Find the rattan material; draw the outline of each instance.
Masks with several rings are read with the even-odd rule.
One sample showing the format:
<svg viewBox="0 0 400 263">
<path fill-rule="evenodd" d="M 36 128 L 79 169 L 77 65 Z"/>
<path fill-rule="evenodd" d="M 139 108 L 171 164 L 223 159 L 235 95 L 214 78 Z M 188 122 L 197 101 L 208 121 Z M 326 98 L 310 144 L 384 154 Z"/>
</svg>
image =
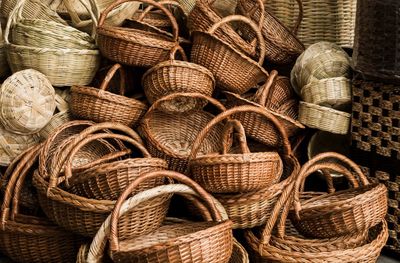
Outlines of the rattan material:
<svg viewBox="0 0 400 263">
<path fill-rule="evenodd" d="M 188 160 L 193 143 L 200 132 L 215 115 L 202 110 L 193 110 L 186 112 L 179 113 L 173 112 L 166 112 L 158 109 L 159 105 L 164 101 L 171 101 L 182 98 L 197 98 L 207 100 L 220 111 L 224 111 L 225 107 L 215 99 L 196 93 L 178 93 L 166 96 L 154 103 L 145 115 L 139 128 L 142 135 L 145 139 L 148 150 L 152 156 L 161 158 L 167 161 L 169 165 L 169 169 L 181 172 L 186 172 L 187 168 Z M 204 154 L 218 151 L 222 135 L 223 125 L 221 124 L 212 130 L 200 149 L 198 154 Z"/>
<path fill-rule="evenodd" d="M 203 130 L 193 144 L 190 160 L 190 176 L 210 193 L 242 193 L 260 190 L 268 187 L 278 182 L 283 171 L 282 162 L 278 152 L 250 152 L 247 144 L 245 132 L 243 126 L 236 120 L 231 120 L 226 124 L 222 140 L 220 154 L 208 154 L 200 156 L 196 156 L 202 142 L 212 128 L 217 124 L 224 120 L 217 115 Z M 235 134 L 236 133 L 241 152 L 236 154 L 228 153 L 230 142 L 230 136 Z"/>
<path fill-rule="evenodd" d="M 299 13 L 297 17 L 296 25 L 290 30 L 286 27 L 268 11 L 264 9 L 264 5 L 262 0 L 239 0 L 235 11 L 239 14 L 250 17 L 253 21 L 259 21 L 264 17 L 261 17 L 261 12 L 263 12 L 265 17 L 262 23 L 262 33 L 265 40 L 266 50 L 266 57 L 268 61 L 280 64 L 289 64 L 295 61 L 298 56 L 304 51 L 304 46 L 296 37 L 297 31 L 302 19 L 303 12 L 302 7 L 302 0 L 297 0 L 299 7 Z M 251 40 L 254 36 L 246 28 L 242 28 L 243 32 Z M 270 3 L 266 3 L 267 7 Z"/>
<path fill-rule="evenodd" d="M 143 75 L 142 84 L 147 98 L 150 103 L 152 103 L 164 96 L 175 93 L 196 92 L 211 97 L 215 87 L 215 80 L 212 73 L 206 68 L 194 63 L 188 62 L 185 54 L 182 48 L 177 46 L 171 50 L 170 60 L 158 64 L 154 67 L 150 69 Z M 182 57 L 183 61 L 176 60 L 175 58 L 177 50 Z M 195 101 L 193 104 L 197 104 Z"/>
<path fill-rule="evenodd" d="M 102 12 L 97 30 L 99 47 L 103 55 L 113 61 L 132 66 L 149 67 L 155 66 L 157 64 L 168 59 L 170 50 L 177 44 L 179 32 L 177 22 L 171 13 L 162 5 L 152 0 L 143 0 L 142 2 L 152 5 L 163 11 L 167 15 L 171 22 L 173 29 L 173 36 L 166 34 L 145 31 L 138 29 L 125 28 L 105 25 L 105 20 L 109 12 L 123 3 L 133 1 L 131 0 L 120 0 L 115 2 Z"/>
<path fill-rule="evenodd" d="M 58 127 L 72 120 L 72 117 L 70 112 L 68 111 L 62 111 L 64 112 L 59 112 L 53 115 L 52 117 L 46 126 L 42 129 L 39 132 L 40 137 L 44 140 L 48 138 Z"/>
<path fill-rule="evenodd" d="M 356 9 L 357 1 L 351 0 L 339 0 L 335 1 L 327 0 L 308 0 L 303 2 L 303 18 L 297 34 L 299 40 L 308 46 L 320 41 L 329 41 L 345 47 L 352 48 L 354 39 L 354 32 L 356 16 Z M 288 26 L 296 25 L 299 11 L 298 4 L 292 0 L 269 0 L 264 2 L 266 3 L 266 8 L 284 24 Z"/>
<path fill-rule="evenodd" d="M 32 214 L 22 213 L 19 210 L 24 187 L 31 179 L 32 168 L 36 163 L 40 146 L 37 146 L 24 153 L 17 166 L 18 168 L 13 171 L 8 182 L 4 197 L 1 211 L 2 223 L 2 227 L 0 231 L 0 249 L 2 253 L 17 262 L 26 262 L 24 263 L 37 262 L 63 262 L 67 263 L 74 262 L 81 240 L 77 237 L 50 222 L 46 219 L 42 217 L 38 217 Z"/>
<path fill-rule="evenodd" d="M 126 77 L 125 72 L 120 64 L 115 64 L 109 71 L 103 81 L 99 89 L 93 87 L 75 86 L 71 87 L 71 94 L 70 109 L 72 114 L 79 119 L 88 119 L 97 122 L 117 122 L 132 127 L 136 126 L 147 110 L 147 105 L 140 101 L 135 99 L 123 96 L 125 92 L 125 85 Z M 106 90 L 107 89 L 112 78 L 119 69 L 120 73 L 120 95 L 112 93 Z"/>
<path fill-rule="evenodd" d="M 370 152 L 375 152 L 380 155 L 394 158 L 400 161 L 400 87 L 395 85 L 390 85 L 377 82 L 373 82 L 359 79 L 354 79 L 353 83 L 352 126 L 351 130 L 353 146 L 359 149 Z"/>
<path fill-rule="evenodd" d="M 14 133 L 25 135 L 33 134 L 39 132 L 50 120 L 56 107 L 55 98 L 55 91 L 48 79 L 41 73 L 32 69 L 27 69 L 14 74 L 3 82 L 0 89 L 0 102 L 1 106 L 0 113 L 0 120 L 4 128 Z"/>
<path fill-rule="evenodd" d="M 345 51 L 338 46 L 332 43 L 323 41 L 312 45 L 305 50 L 302 55 L 298 57 L 294 66 L 291 72 L 291 82 L 296 92 L 300 95 L 303 87 L 308 84 L 314 81 L 327 78 L 340 77 L 348 77 L 350 69 L 350 58 Z"/>
<path fill-rule="evenodd" d="M 260 83 L 264 82 L 269 75 L 262 67 L 265 55 L 265 46 L 263 37 L 257 25 L 249 19 L 243 16 L 234 15 L 226 17 L 214 24 L 206 32 L 198 31 L 192 32 L 193 38 L 193 47 L 191 53 L 191 61 L 207 68 L 213 73 L 218 86 L 223 90 L 234 92 L 239 94 L 243 94 Z M 256 32 L 260 51 L 258 63 L 251 59 L 229 43 L 222 40 L 215 34 L 216 30 L 225 24 L 234 21 L 240 21 L 250 25 L 252 29 Z"/>
<path fill-rule="evenodd" d="M 301 91 L 301 96 L 304 101 L 310 103 L 333 108 L 340 108 L 351 103 L 351 81 L 344 77 L 339 77 L 335 78 L 330 78 L 318 80 L 310 83 L 303 87 Z"/>
</svg>

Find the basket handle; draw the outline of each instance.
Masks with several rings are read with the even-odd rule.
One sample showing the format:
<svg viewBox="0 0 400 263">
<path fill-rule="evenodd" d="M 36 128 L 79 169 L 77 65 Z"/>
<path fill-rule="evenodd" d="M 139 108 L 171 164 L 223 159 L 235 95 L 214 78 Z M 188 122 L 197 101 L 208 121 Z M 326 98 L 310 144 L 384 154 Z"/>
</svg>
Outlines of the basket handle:
<svg viewBox="0 0 400 263">
<path fill-rule="evenodd" d="M 266 83 L 263 84 L 257 91 L 254 98 L 255 102 L 259 104 L 264 107 L 265 107 L 267 100 L 267 99 L 269 96 L 272 85 L 274 85 L 276 80 L 278 76 L 278 72 L 275 70 L 273 70 L 271 71 Z"/>
<path fill-rule="evenodd" d="M 138 21 L 142 21 L 147 14 L 152 10 L 154 9 L 154 6 L 150 5 L 151 6 L 146 7 L 145 11 L 144 9 L 143 11 L 137 19 Z M 157 3 L 164 5 L 171 5 L 176 6 L 182 9 L 182 8 L 178 2 L 171 0 L 163 0 L 165 1 L 160 1 Z"/>
<path fill-rule="evenodd" d="M 257 25 L 247 17 L 239 15 L 233 15 L 225 17 L 213 25 L 208 31 L 209 34 L 214 34 L 215 31 L 221 26 L 226 23 L 233 21 L 240 21 L 245 23 L 249 25 L 256 33 L 260 50 L 259 58 L 258 63 L 261 67 L 263 64 L 264 60 L 266 51 L 265 42 L 261 32 Z"/>
<path fill-rule="evenodd" d="M 224 128 L 224 129 L 222 137 L 222 150 L 223 148 L 222 154 L 227 154 L 230 146 L 231 145 L 230 140 L 230 135 L 234 133 L 235 130 L 237 134 L 238 135 L 233 137 L 236 138 L 239 143 L 240 149 L 242 154 L 245 154 L 250 153 L 249 147 L 248 146 L 244 128 L 243 126 L 238 120 L 232 119 L 227 122 Z"/>
<path fill-rule="evenodd" d="M 111 80 L 114 76 L 117 71 L 119 70 L 120 78 L 120 95 L 124 95 L 125 91 L 126 73 L 124 69 L 121 64 L 117 63 L 110 68 L 101 84 L 99 89 L 106 91 L 109 86 Z"/>
<path fill-rule="evenodd" d="M 145 174 L 143 176 L 139 177 L 129 185 L 121 195 L 117 201 L 114 209 L 111 216 L 110 248 L 113 250 L 119 250 L 118 229 L 118 214 L 120 213 L 121 207 L 123 203 L 129 196 L 138 185 L 144 181 L 160 177 L 167 177 L 189 186 L 198 194 L 202 201 L 206 203 L 210 213 L 215 221 L 221 222 L 222 218 L 220 213 L 217 208 L 211 195 L 205 191 L 202 187 L 188 177 L 182 174 L 176 172 L 170 171 L 158 171 Z"/>
<path fill-rule="evenodd" d="M 178 42 L 179 34 L 179 30 L 177 22 L 173 15 L 161 4 L 152 0 L 141 0 L 138 2 L 146 3 L 150 5 L 152 5 L 163 11 L 167 16 L 171 22 L 172 27 L 172 31 L 174 42 Z M 101 14 L 99 21 L 98 27 L 102 27 L 104 25 L 106 18 L 110 11 L 124 3 L 131 2 L 135 1 L 133 0 L 119 0 L 115 1 L 104 10 Z"/>
<path fill-rule="evenodd" d="M 298 18 L 297 16 L 296 22 L 292 29 L 293 30 L 291 30 L 294 35 L 298 35 L 297 34 L 302 21 L 303 17 L 303 5 L 302 0 L 296 0 L 297 4 L 298 2 L 299 11 Z"/>
<path fill-rule="evenodd" d="M 85 8 L 88 12 L 93 22 L 92 37 L 94 40 L 96 37 L 96 28 L 98 24 L 99 10 L 97 5 L 95 1 L 93 0 L 88 0 L 89 4 L 83 0 L 78 0 Z M 72 0 L 62 0 L 63 3 L 68 13 L 71 17 L 73 24 L 78 27 L 83 23 L 76 11 L 75 7 L 74 9 L 74 4 L 76 4 L 76 2 Z"/>
<path fill-rule="evenodd" d="M 28 0 L 18 0 L 15 6 L 11 12 L 10 13 L 7 22 L 4 32 L 4 36 L 5 44 L 8 45 L 10 44 L 9 39 L 9 37 L 11 26 L 15 25 L 18 21 L 18 20 L 22 18 L 22 14 L 25 3 Z"/>
<path fill-rule="evenodd" d="M 170 60 L 173 61 L 175 60 L 176 54 L 179 50 L 179 54 L 181 55 L 183 61 L 188 61 L 188 59 L 183 49 L 180 45 L 178 45 L 174 46 L 171 50 L 170 55 Z"/>
</svg>

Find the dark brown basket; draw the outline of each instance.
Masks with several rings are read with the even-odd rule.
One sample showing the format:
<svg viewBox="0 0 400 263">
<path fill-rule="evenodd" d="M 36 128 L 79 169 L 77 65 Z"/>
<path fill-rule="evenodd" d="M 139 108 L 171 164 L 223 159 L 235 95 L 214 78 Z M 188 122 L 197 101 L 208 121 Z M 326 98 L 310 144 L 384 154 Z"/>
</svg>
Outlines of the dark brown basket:
<svg viewBox="0 0 400 263">
<path fill-rule="evenodd" d="M 388 85 L 376 82 L 354 79 L 353 82 L 353 96 L 352 119 L 352 126 L 351 130 L 352 138 L 352 145 L 359 149 L 370 152 L 375 152 L 380 155 L 400 159 L 400 86 Z"/>
<path fill-rule="evenodd" d="M 376 0 L 357 0 L 357 9 L 353 61 L 355 70 L 360 72 L 367 76 L 383 80 L 400 83 L 400 17 L 399 8 L 400 10 L 400 1 L 396 0 L 388 0 L 384 1 Z"/>
</svg>

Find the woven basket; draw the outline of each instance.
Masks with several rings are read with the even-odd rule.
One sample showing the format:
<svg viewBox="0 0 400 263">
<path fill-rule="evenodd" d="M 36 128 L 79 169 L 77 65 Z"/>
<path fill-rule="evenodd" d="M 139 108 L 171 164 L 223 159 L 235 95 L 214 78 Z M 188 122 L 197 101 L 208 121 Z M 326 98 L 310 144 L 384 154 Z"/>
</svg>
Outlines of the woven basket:
<svg viewBox="0 0 400 263">
<path fill-rule="evenodd" d="M 61 49 L 41 47 L 35 47 L 24 45 L 17 45 L 10 43 L 9 36 L 13 31 L 14 27 L 18 22 L 18 17 L 22 17 L 21 13 L 25 6 L 25 2 L 30 0 L 20 0 L 11 14 L 6 27 L 5 34 L 5 40 L 7 47 L 7 57 L 11 70 L 15 72 L 25 69 L 34 69 L 46 75 L 50 82 L 55 86 L 87 85 L 91 82 L 98 68 L 100 61 L 99 51 L 90 49 L 69 49 L 65 48 Z"/>
<path fill-rule="evenodd" d="M 211 72 L 206 68 L 194 63 L 188 62 L 185 54 L 183 50 L 179 45 L 171 49 L 170 60 L 158 64 L 154 67 L 150 69 L 143 75 L 142 84 L 147 98 L 150 103 L 153 103 L 164 96 L 175 93 L 195 92 L 200 93 L 206 96 L 212 96 L 215 86 L 215 80 Z M 176 53 L 178 51 L 184 61 L 175 60 Z M 193 104 L 197 104 L 195 101 Z"/>
<path fill-rule="evenodd" d="M 0 103 L 2 106 L 0 110 L 0 120 L 3 126 L 11 132 L 24 135 L 34 134 L 40 131 L 50 120 L 56 107 L 55 96 L 55 91 L 48 79 L 41 73 L 32 69 L 27 69 L 14 74 L 3 82 L 0 89 Z"/>
<path fill-rule="evenodd" d="M 291 82 L 296 92 L 300 95 L 303 87 L 311 82 L 322 79 L 337 77 L 348 77 L 350 69 L 350 58 L 345 51 L 335 44 L 327 42 L 319 42 L 307 48 L 305 52 L 300 56 L 298 58 L 291 72 Z"/>
<path fill-rule="evenodd" d="M 64 112 L 59 112 L 53 115 L 49 122 L 48 123 L 44 128 L 39 131 L 39 134 L 42 139 L 43 140 L 47 139 L 58 127 L 72 120 L 72 117 L 70 112 L 68 111 L 62 111 Z"/>
<path fill-rule="evenodd" d="M 338 77 L 336 78 L 331 78 L 323 79 L 316 81 L 310 83 L 303 87 L 301 91 L 301 96 L 304 101 L 309 103 L 330 107 L 335 109 L 340 108 L 347 105 L 351 102 L 351 81 L 344 77 Z"/>
<path fill-rule="evenodd" d="M 328 41 L 344 47 L 353 48 L 354 32 L 356 16 L 356 7 L 357 1 L 353 0 L 338 0 L 333 2 L 330 0 L 308 0 L 303 2 L 303 18 L 297 33 L 298 38 L 307 47 L 319 41 Z M 297 18 L 299 11 L 299 6 L 295 1 L 279 0 L 270 0 L 264 1 L 267 9 L 284 24 L 289 26 L 298 24 Z"/>
<path fill-rule="evenodd" d="M 1 27 L 0 28 L 0 78 L 4 77 L 5 76 L 9 73 L 9 68 L 6 56 L 6 49 L 5 42 L 3 38 L 3 35 Z"/>
<path fill-rule="evenodd" d="M 308 127 L 330 132 L 337 134 L 347 134 L 349 131 L 351 118 L 351 114 L 326 107 L 320 106 L 314 104 L 308 103 L 301 101 L 299 109 L 299 121 L 303 124 Z"/>
<path fill-rule="evenodd" d="M 193 110 L 178 114 L 175 112 L 166 112 L 158 109 L 160 104 L 164 101 L 173 101 L 180 98 L 198 98 L 209 101 L 213 106 L 217 107 L 219 111 L 223 112 L 226 108 L 215 99 L 196 93 L 178 93 L 166 96 L 154 103 L 144 117 L 139 128 L 142 135 L 145 139 L 148 150 L 152 156 L 161 158 L 167 161 L 169 165 L 169 169 L 181 172 L 186 172 L 189 158 L 193 143 L 200 132 L 214 116 L 210 113 L 200 110 Z M 199 151 L 200 154 L 204 154 L 218 151 L 221 139 L 223 128 L 222 124 L 211 131 Z"/>
<path fill-rule="evenodd" d="M 125 81 L 126 79 L 125 72 L 120 64 L 115 64 L 109 71 L 103 81 L 99 89 L 93 87 L 75 86 L 71 87 L 71 100 L 70 105 L 71 113 L 76 117 L 82 119 L 88 119 L 97 122 L 118 122 L 132 127 L 136 126 L 144 114 L 148 110 L 147 105 L 138 100 L 123 96 L 125 92 Z M 106 91 L 112 78 L 119 69 L 120 73 L 120 95 L 119 95 Z"/>
<path fill-rule="evenodd" d="M 290 137 L 306 127 L 292 117 L 297 117 L 295 105 L 290 100 L 279 106 L 276 110 L 272 111 L 266 108 L 265 105 L 272 104 L 268 101 L 280 101 L 279 97 L 283 95 L 282 94 L 277 95 L 275 90 L 279 91 L 282 88 L 275 88 L 275 86 L 290 86 L 286 79 L 285 79 L 278 83 L 279 78 L 276 71 L 272 71 L 266 83 L 261 87 L 253 98 L 253 101 L 243 98 L 235 93 L 225 92 L 227 99 L 227 108 L 233 108 L 237 106 L 245 106 L 243 105 L 252 106 L 267 111 L 280 121 L 288 136 Z M 279 144 L 281 138 L 279 133 L 269 120 L 267 120 L 257 114 L 254 114 L 250 112 L 244 112 L 239 114 L 235 114 L 234 118 L 239 120 L 243 125 L 248 136 L 264 144 L 275 147 Z M 276 95 L 273 99 L 271 95 Z M 280 104 L 274 103 L 275 106 Z M 294 114 L 290 113 L 294 110 Z"/>
<path fill-rule="evenodd" d="M 265 55 L 265 49 L 264 40 L 260 31 L 256 24 L 246 17 L 234 15 L 224 18 L 216 23 L 205 32 L 199 31 L 193 31 L 193 47 L 191 53 L 191 61 L 207 68 L 212 72 L 216 80 L 218 86 L 223 90 L 234 92 L 239 94 L 243 94 L 260 83 L 266 80 L 268 73 L 262 67 Z M 230 44 L 219 39 L 215 33 L 218 28 L 231 21 L 241 21 L 250 25 L 252 29 L 256 32 L 260 49 L 260 53 L 258 63 L 253 60 L 239 51 Z"/>
<path fill-rule="evenodd" d="M 224 130 L 220 154 L 216 155 L 215 153 L 201 156 L 196 156 L 201 143 L 208 133 L 216 124 L 220 123 L 223 119 L 217 116 L 205 127 L 193 144 L 190 160 L 190 176 L 210 193 L 242 193 L 260 190 L 268 187 L 278 182 L 283 170 L 281 158 L 277 152 L 255 152 L 251 153 L 247 145 L 246 137 L 243 126 L 236 120 L 232 120 L 227 123 Z M 236 154 L 228 153 L 228 148 L 230 144 L 229 137 L 236 130 L 241 152 Z"/>
<path fill-rule="evenodd" d="M 163 11 L 167 15 L 171 22 L 173 29 L 173 35 L 172 37 L 166 34 L 145 31 L 138 29 L 134 29 L 110 26 L 104 24 L 106 18 L 109 12 L 123 3 L 133 1 L 131 0 L 120 0 L 115 2 L 102 12 L 97 30 L 98 38 L 98 44 L 101 51 L 104 56 L 113 61 L 132 66 L 149 67 L 155 66 L 157 64 L 168 59 L 170 50 L 177 44 L 179 32 L 177 22 L 171 13 L 162 5 L 152 0 L 144 0 L 140 2 L 152 5 Z"/>
<path fill-rule="evenodd" d="M 34 215 L 23 213 L 19 211 L 23 188 L 31 179 L 31 168 L 36 163 L 40 147 L 41 146 L 37 146 L 24 153 L 23 157 L 18 162 L 19 169 L 16 169 L 11 175 L 8 182 L 4 197 L 1 211 L 2 223 L 2 227 L 0 231 L 0 249 L 3 254 L 17 262 L 24 262 L 28 263 L 33 262 L 63 262 L 67 263 L 74 262 L 76 258 L 76 254 L 82 240 L 60 228 L 42 217 L 38 217 Z"/>
<path fill-rule="evenodd" d="M 266 49 L 266 53 L 265 55 L 268 61 L 279 64 L 289 64 L 295 61 L 298 56 L 304 51 L 304 46 L 296 37 L 297 32 L 301 22 L 303 13 L 302 4 L 302 0 L 297 0 L 299 7 L 299 12 L 295 26 L 291 30 L 286 27 L 268 11 L 265 10 L 262 0 L 239 0 L 236 9 L 236 13 L 246 16 L 255 21 L 260 21 L 263 19 L 262 27 L 261 31 L 265 40 Z M 240 28 L 248 39 L 254 38 L 254 34 L 246 28 Z M 264 16 L 261 16 L 262 12 Z"/>
</svg>

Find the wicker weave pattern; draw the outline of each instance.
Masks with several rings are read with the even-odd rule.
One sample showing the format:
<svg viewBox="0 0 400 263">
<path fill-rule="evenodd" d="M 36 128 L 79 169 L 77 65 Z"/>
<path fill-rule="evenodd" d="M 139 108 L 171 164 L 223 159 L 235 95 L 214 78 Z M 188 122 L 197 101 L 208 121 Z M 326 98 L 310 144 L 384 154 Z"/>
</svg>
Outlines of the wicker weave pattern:
<svg viewBox="0 0 400 263">
<path fill-rule="evenodd" d="M 69 111 L 65 111 L 63 112 L 59 112 L 53 115 L 49 122 L 48 123 L 44 128 L 39 131 L 39 135 L 40 135 L 42 139 L 46 139 L 60 126 L 72 120 L 72 117 Z"/>
<path fill-rule="evenodd" d="M 0 78 L 8 74 L 9 68 L 6 56 L 6 50 L 5 43 L 4 41 L 2 31 L 0 26 Z"/>
</svg>

